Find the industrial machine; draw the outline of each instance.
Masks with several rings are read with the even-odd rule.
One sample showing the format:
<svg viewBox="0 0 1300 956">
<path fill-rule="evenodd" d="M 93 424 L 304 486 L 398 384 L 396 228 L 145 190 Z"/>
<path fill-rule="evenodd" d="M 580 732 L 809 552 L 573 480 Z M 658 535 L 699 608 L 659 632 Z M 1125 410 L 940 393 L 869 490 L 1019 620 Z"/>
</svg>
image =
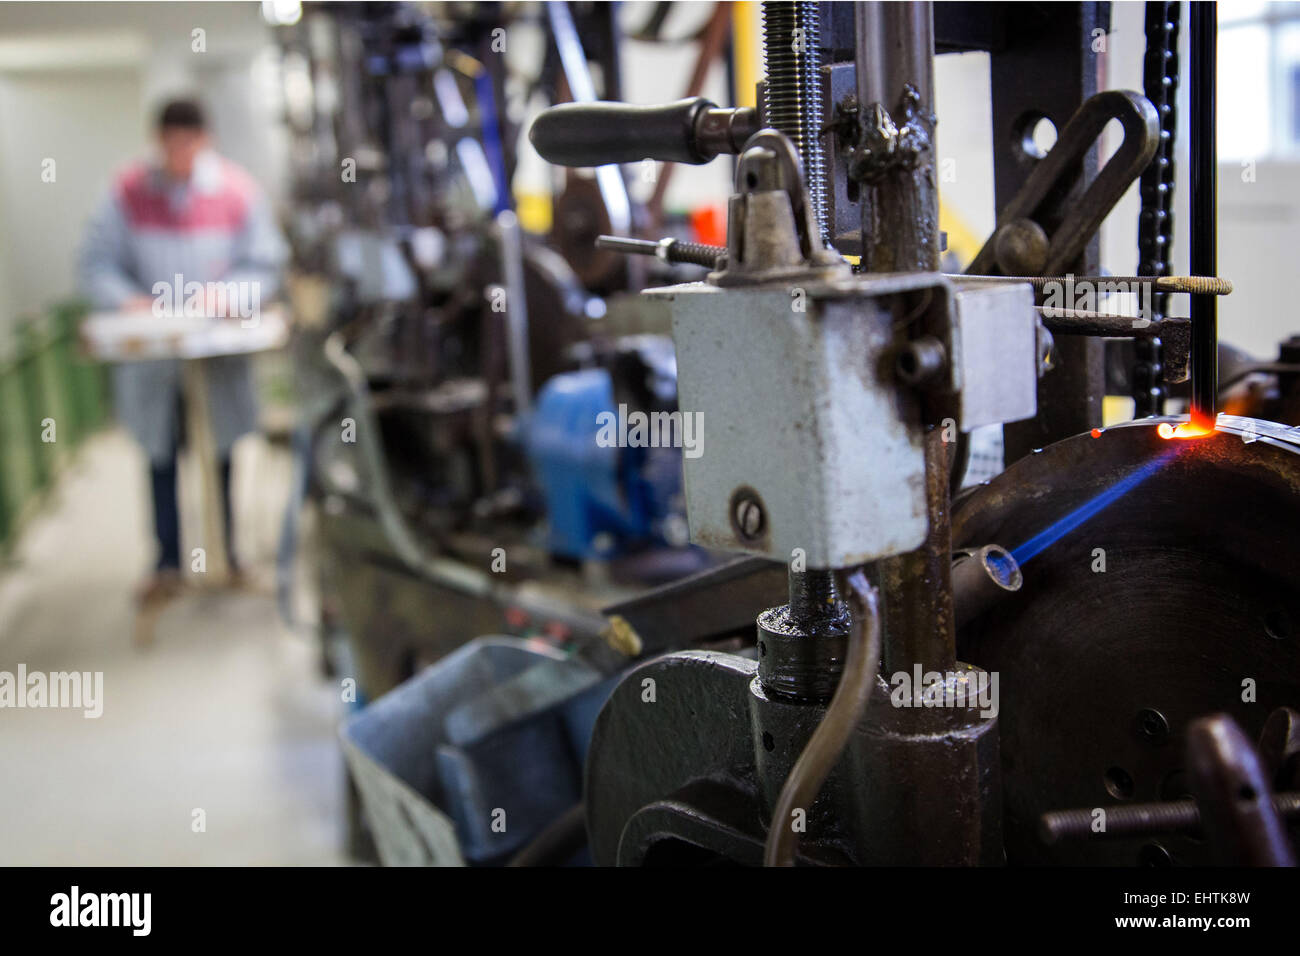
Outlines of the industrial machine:
<svg viewBox="0 0 1300 956">
<path fill-rule="evenodd" d="M 586 762 L 583 824 L 596 865 L 1178 863 L 1293 864 L 1300 809 L 1299 541 L 1293 533 L 1300 481 L 1300 429 L 1219 412 L 1214 296 L 1230 291 L 1214 263 L 1214 5 L 1191 4 L 1190 120 L 1191 276 L 1170 276 L 1180 5 L 1148 3 L 1146 92 L 1099 90 L 1095 39 L 1108 31 L 1108 4 L 762 3 L 765 76 L 759 109 L 727 109 L 697 97 L 651 108 L 614 102 L 558 104 L 535 121 L 529 136 L 546 160 L 582 168 L 652 159 L 690 164 L 735 156 L 726 247 L 609 236 L 603 248 L 708 266 L 707 279 L 646 290 L 671 311 L 680 410 L 704 423 L 701 453 L 681 459 L 690 540 L 731 560 L 608 608 L 611 639 L 632 665 L 598 715 Z M 937 52 L 989 51 L 998 226 L 963 276 L 940 272 L 933 67 Z M 1097 227 L 1131 183 L 1141 182 L 1141 276 L 1099 277 Z M 1126 372 L 1139 418 L 1104 429 L 1105 340 L 1132 339 Z M 1006 469 L 994 479 L 959 492 L 972 429 L 1002 425 Z M 1152 303 L 1138 315 L 1109 314 L 1074 294 L 1103 282 L 1126 283 Z M 1030 133 L 1046 117 L 1059 132 L 1050 151 L 1037 150 Z M 1103 164 L 1096 140 L 1116 120 L 1123 139 Z M 1171 387 L 1188 388 L 1187 415 L 1164 416 Z M 1170 317 L 1168 295 L 1191 295 L 1190 319 Z"/>
<path fill-rule="evenodd" d="M 513 192 L 520 109 L 536 93 L 618 96 L 618 47 L 612 7 L 544 10 L 547 44 L 539 73 L 525 76 L 506 52 L 518 28 L 535 26 L 539 9 L 515 5 L 309 4 L 300 23 L 279 28 L 286 118 L 292 136 L 295 362 L 304 409 L 296 439 L 302 508 L 289 508 L 281 553 L 283 606 L 289 607 L 300 510 L 314 516 L 321 628 L 329 671 L 356 684 L 350 699 L 361 709 L 433 665 L 439 672 L 419 683 L 421 718 L 445 713 L 450 723 L 417 737 L 402 723 L 411 710 L 393 699 L 346 732 L 344 746 L 381 860 L 501 862 L 537 834 L 579 789 L 590 720 L 578 716 L 602 702 L 625 659 L 606 644 L 600 607 L 713 565 L 717 558 L 687 541 L 681 466 L 675 361 L 665 308 L 634 294 L 646 276 L 666 277 L 679 267 L 635 265 L 573 237 L 629 227 L 638 209 L 619 174 L 573 179 L 557 194 L 550 234 L 526 231 Z M 480 825 L 488 810 L 514 796 L 512 826 L 505 836 Z M 397 806 L 401 775 L 418 777 L 419 797 Z M 366 857 L 365 827 L 352 813 L 353 850 Z M 411 826 L 412 813 L 428 821 L 428 840 Z M 438 740 L 414 754 L 413 740 Z M 626 440 L 642 422 L 644 440 Z"/>
<path fill-rule="evenodd" d="M 607 78 L 601 92 L 617 96 L 617 53 L 609 10 L 552 13 L 554 45 L 538 77 L 515 76 L 503 51 L 508 31 L 536 12 L 508 5 L 444 8 L 404 4 L 310 5 L 301 23 L 280 29 L 287 122 L 292 135 L 294 191 L 291 226 L 299 332 L 294 348 L 305 413 L 298 437 L 303 492 L 317 517 L 324 627 L 346 635 L 364 701 L 375 698 L 478 634 L 535 634 L 563 649 L 603 656 L 601 605 L 709 565 L 713 558 L 686 542 L 679 446 L 597 444 L 600 416 L 675 418 L 676 369 L 665 311 L 635 296 L 632 272 L 617 255 L 594 274 L 586 255 L 565 258 L 570 231 L 628 225 L 633 209 L 621 177 L 603 177 L 594 199 L 580 185 L 560 196 L 554 236 L 545 239 L 524 231 L 511 191 L 520 129 L 509 106 L 537 90 L 593 85 L 592 72 Z"/>
</svg>

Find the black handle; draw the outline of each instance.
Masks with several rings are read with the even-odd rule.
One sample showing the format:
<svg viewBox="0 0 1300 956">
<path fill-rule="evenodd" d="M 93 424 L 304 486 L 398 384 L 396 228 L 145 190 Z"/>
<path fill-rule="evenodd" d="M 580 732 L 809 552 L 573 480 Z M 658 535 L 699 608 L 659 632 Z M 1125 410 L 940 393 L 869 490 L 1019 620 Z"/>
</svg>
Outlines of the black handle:
<svg viewBox="0 0 1300 956">
<path fill-rule="evenodd" d="M 715 105 L 700 96 L 657 106 L 639 106 L 616 102 L 571 103 L 552 107 L 542 112 L 534 122 L 529 134 L 530 141 L 544 159 L 558 165 L 582 167 L 635 162 L 648 158 L 661 161 L 700 164 L 711 160 L 719 152 L 701 143 L 697 135 L 697 121 Z"/>
</svg>

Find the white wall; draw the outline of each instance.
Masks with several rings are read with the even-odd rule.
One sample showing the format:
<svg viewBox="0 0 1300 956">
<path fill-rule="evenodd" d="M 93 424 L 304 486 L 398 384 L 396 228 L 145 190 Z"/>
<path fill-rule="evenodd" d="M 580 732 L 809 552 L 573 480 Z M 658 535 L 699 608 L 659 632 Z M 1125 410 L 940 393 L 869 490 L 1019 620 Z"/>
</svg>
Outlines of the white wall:
<svg viewBox="0 0 1300 956">
<path fill-rule="evenodd" d="M 0 340 L 18 315 L 38 310 L 74 291 L 73 256 L 90 212 L 118 167 L 149 149 L 154 112 L 163 100 L 174 95 L 195 95 L 208 106 L 218 147 L 253 173 L 276 199 L 287 176 L 284 141 L 264 86 L 272 38 L 257 3 L 22 3 L 0 3 Z M 40 181 L 42 159 L 55 159 L 56 182 Z M 195 29 L 202 29 L 202 51 L 195 50 Z"/>
<path fill-rule="evenodd" d="M 136 72 L 122 67 L 76 72 L 42 72 L 0 76 L 0 192 L 4 225 L 0 233 L 0 285 L 5 293 L 0 305 L 7 317 L 43 307 L 71 291 L 75 284 L 71 251 L 76 245 L 81 224 L 104 190 L 108 170 L 127 161 L 137 151 L 139 138 L 132 108 L 140 96 L 140 83 Z M 52 163 L 53 183 L 42 179 L 48 163 Z"/>
</svg>

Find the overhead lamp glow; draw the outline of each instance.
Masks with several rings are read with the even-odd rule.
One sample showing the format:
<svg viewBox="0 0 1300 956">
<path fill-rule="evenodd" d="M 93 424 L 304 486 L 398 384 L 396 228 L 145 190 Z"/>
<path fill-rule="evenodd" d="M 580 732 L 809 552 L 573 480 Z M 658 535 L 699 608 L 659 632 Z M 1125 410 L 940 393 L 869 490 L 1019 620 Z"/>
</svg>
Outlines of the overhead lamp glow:
<svg viewBox="0 0 1300 956">
<path fill-rule="evenodd" d="M 263 0 L 262 7 L 262 15 L 268 23 L 278 26 L 285 26 L 296 24 L 302 18 L 302 4 L 296 0 Z"/>
</svg>

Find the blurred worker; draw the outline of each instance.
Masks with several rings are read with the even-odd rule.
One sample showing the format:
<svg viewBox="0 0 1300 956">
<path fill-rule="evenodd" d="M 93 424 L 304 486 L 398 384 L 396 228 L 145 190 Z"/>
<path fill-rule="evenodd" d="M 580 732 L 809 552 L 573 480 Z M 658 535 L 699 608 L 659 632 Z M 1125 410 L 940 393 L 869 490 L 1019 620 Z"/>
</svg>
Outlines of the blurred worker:
<svg viewBox="0 0 1300 956">
<path fill-rule="evenodd" d="M 81 290 L 96 310 L 166 312 L 160 305 L 181 299 L 173 284 L 201 283 L 206 290 L 221 285 L 255 290 L 257 301 L 268 302 L 275 294 L 286 249 L 266 198 L 246 171 L 212 151 L 204 113 L 196 102 L 176 99 L 163 107 L 157 121 L 157 154 L 155 160 L 134 164 L 120 173 L 89 224 L 79 266 Z M 180 361 L 168 359 L 121 363 L 112 369 L 117 416 L 143 446 L 150 460 L 155 531 L 159 550 L 155 573 L 139 593 L 143 603 L 173 595 L 180 585 L 180 533 L 177 497 L 177 452 L 183 426 Z M 230 455 L 235 439 L 257 428 L 257 405 L 249 358 L 224 355 L 207 361 L 208 408 L 218 457 L 226 546 L 233 578 L 239 575 L 231 546 Z M 227 315 L 234 304 L 222 296 L 220 308 Z M 207 296 L 209 309 L 218 304 L 218 297 Z"/>
</svg>

